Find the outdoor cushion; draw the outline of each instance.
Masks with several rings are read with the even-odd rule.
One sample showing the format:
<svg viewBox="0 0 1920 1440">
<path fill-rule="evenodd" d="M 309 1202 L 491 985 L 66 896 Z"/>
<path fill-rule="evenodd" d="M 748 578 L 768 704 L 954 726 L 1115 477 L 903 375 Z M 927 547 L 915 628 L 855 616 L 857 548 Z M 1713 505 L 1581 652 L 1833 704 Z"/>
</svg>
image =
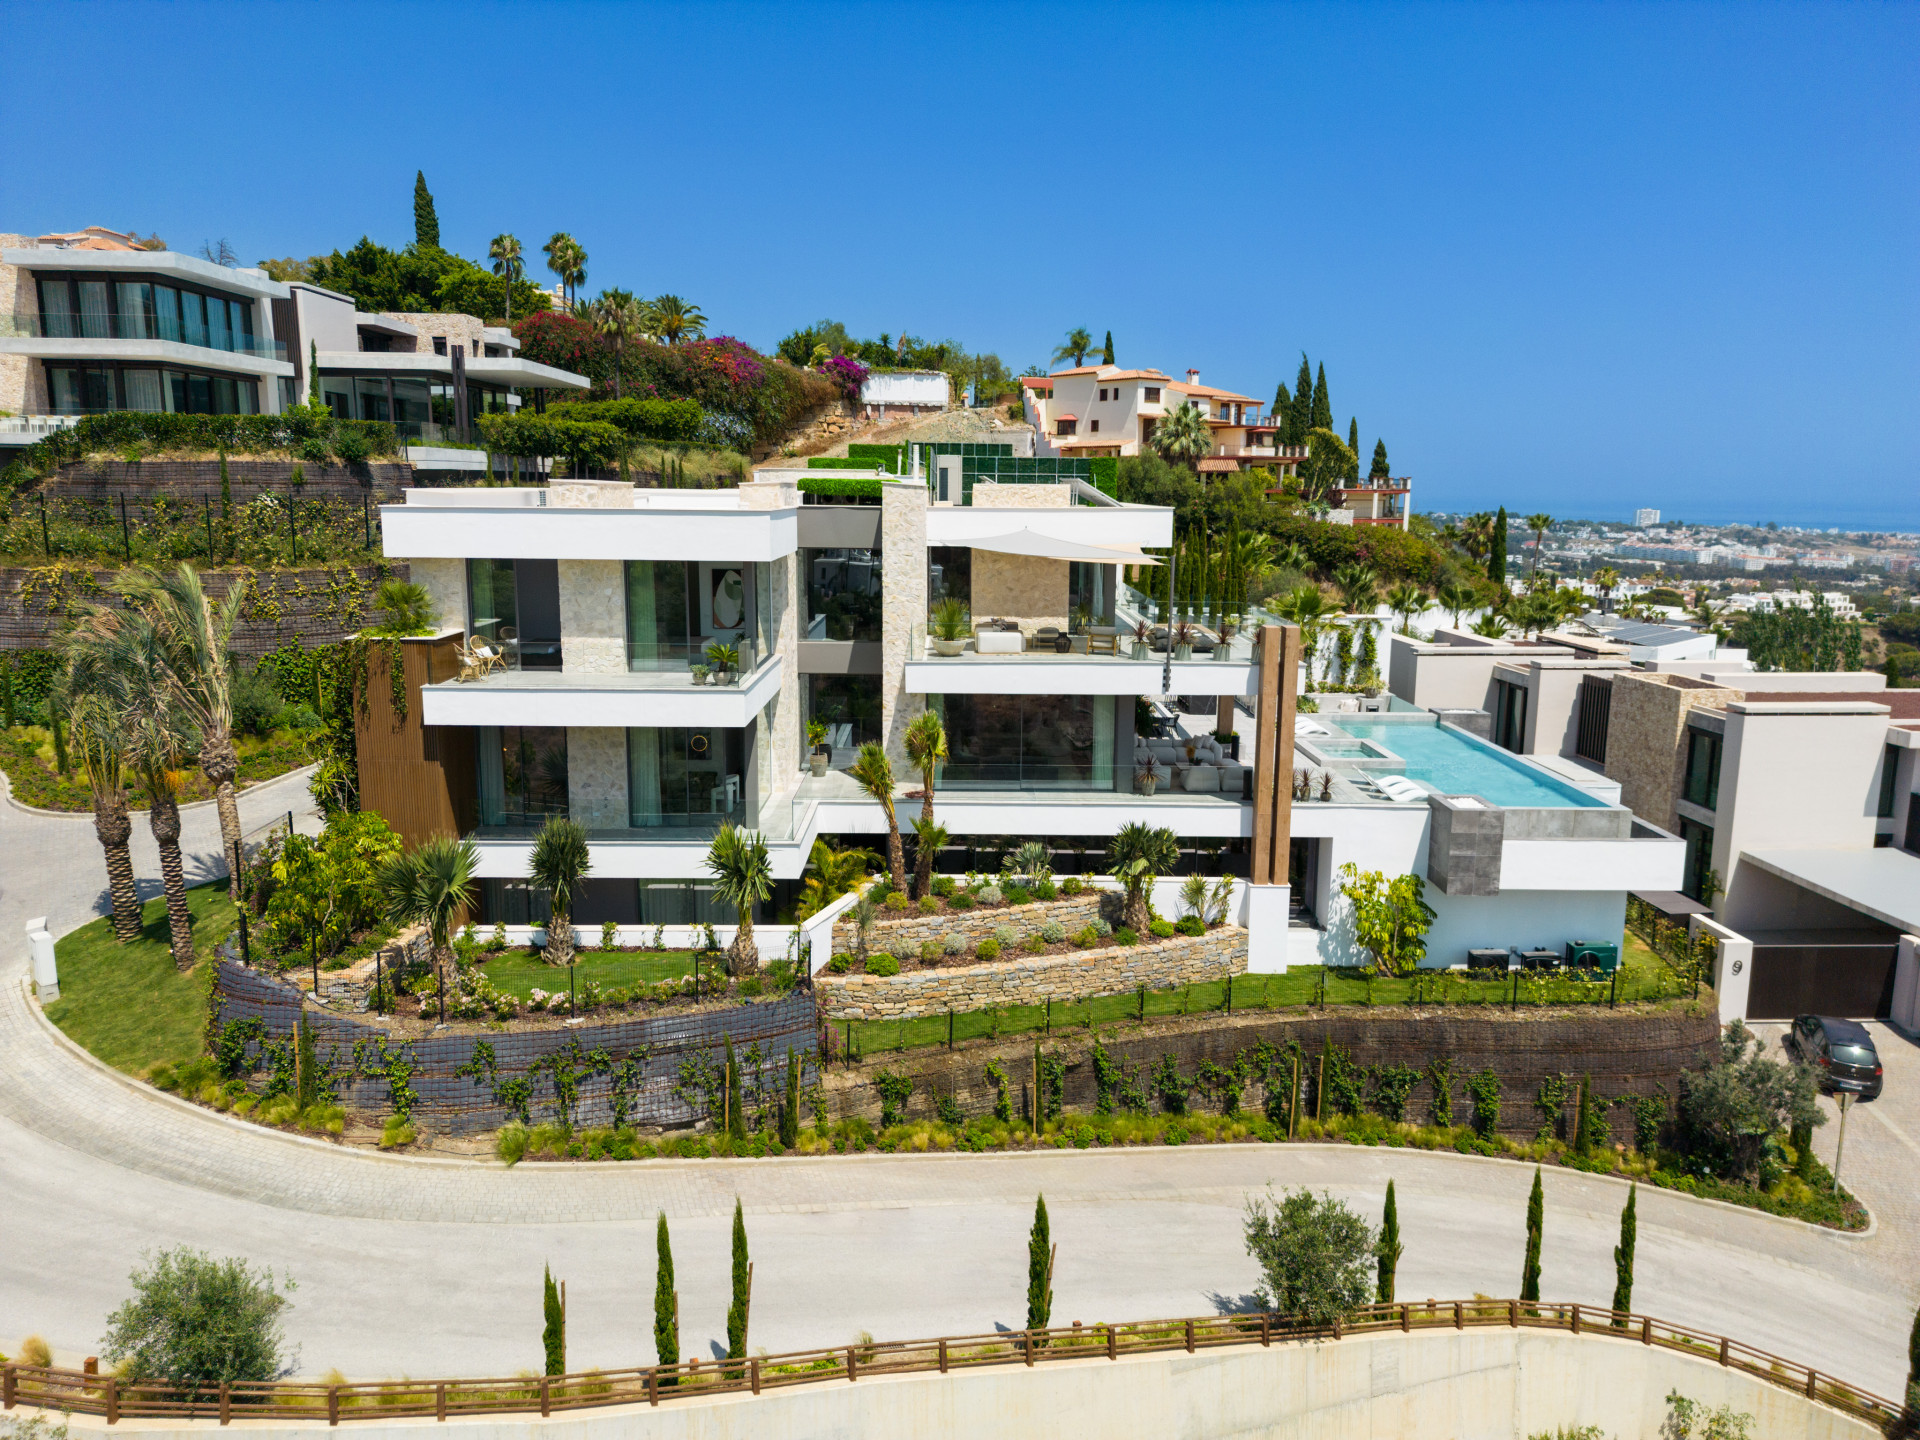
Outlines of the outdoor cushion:
<svg viewBox="0 0 1920 1440">
<path fill-rule="evenodd" d="M 983 654 L 1018 654 L 1024 650 L 1024 639 L 1018 631 L 983 630 L 976 637 L 976 652 Z"/>
<path fill-rule="evenodd" d="M 1216 767 L 1201 765 L 1185 766 L 1180 773 L 1181 789 L 1190 792 L 1218 792 L 1220 788 L 1220 772 Z"/>
</svg>

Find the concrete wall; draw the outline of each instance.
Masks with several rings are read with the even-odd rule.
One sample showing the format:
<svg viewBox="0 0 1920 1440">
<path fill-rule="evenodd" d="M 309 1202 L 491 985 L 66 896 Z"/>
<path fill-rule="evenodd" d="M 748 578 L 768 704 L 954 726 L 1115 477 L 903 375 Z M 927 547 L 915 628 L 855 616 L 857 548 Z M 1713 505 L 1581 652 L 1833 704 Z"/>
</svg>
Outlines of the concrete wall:
<svg viewBox="0 0 1920 1440">
<path fill-rule="evenodd" d="M 1704 916 L 1696 915 L 1689 918 L 1689 934 L 1696 936 L 1705 931 L 1717 941 L 1712 982 L 1718 1005 L 1718 1019 L 1723 1025 L 1736 1018 L 1745 1019 L 1752 976 L 1753 942 L 1735 931 Z"/>
<path fill-rule="evenodd" d="M 1887 731 L 1887 708 L 1873 703 L 1811 701 L 1803 703 L 1734 703 L 1728 704 L 1712 862 L 1731 891 L 1741 852 L 1770 849 L 1871 849 L 1877 825 L 1877 782 Z M 1748 928 L 1724 904 L 1718 913 L 1737 928 Z"/>
<path fill-rule="evenodd" d="M 1900 940 L 1896 963 L 1895 990 L 1890 1018 L 1910 1035 L 1920 1034 L 1920 939 L 1912 935 L 1903 935 Z"/>
<path fill-rule="evenodd" d="M 1750 933 L 1787 930 L 1844 931 L 1874 930 L 1877 924 L 1868 916 L 1753 864 L 1741 862 L 1731 871 L 1727 891 L 1716 906 L 1720 920 L 1734 929 Z"/>
<path fill-rule="evenodd" d="M 1605 674 L 1630 668 L 1625 661 L 1567 662 L 1535 662 L 1528 666 L 1530 690 L 1528 712 L 1526 753 L 1572 757 L 1577 745 L 1580 696 L 1585 676 L 1596 671 Z"/>
<path fill-rule="evenodd" d="M 1635 1437 L 1660 1434 L 1669 1392 L 1754 1416 L 1756 1434 L 1771 1440 L 1877 1440 L 1879 1430 L 1707 1358 L 1596 1334 L 1497 1328 L 1370 1333 L 1331 1341 L 1224 1347 L 1209 1350 L 970 1368 L 953 1372 L 831 1381 L 776 1390 L 561 1413 L 461 1419 L 442 1425 L 474 1440 L 519 1440 L 536 1435 L 576 1440 L 806 1440 L 824 1436 L 975 1440 L 985 1436 L 1018 1436 L 1025 1440 L 1148 1440 L 1270 1436 L 1299 1440 L 1442 1436 L 1455 1440 L 1514 1440 L 1588 1424 L 1608 1435 Z M 248 1430 L 283 1440 L 330 1440 L 324 1408 L 310 1421 L 245 1422 Z M 406 1440 L 432 1421 L 355 1419 L 348 1429 L 371 1440 Z M 207 1433 L 207 1423 L 130 1422 L 146 1440 L 189 1440 Z M 102 1417 L 73 1416 L 69 1425 L 82 1433 L 113 1434 Z"/>
</svg>

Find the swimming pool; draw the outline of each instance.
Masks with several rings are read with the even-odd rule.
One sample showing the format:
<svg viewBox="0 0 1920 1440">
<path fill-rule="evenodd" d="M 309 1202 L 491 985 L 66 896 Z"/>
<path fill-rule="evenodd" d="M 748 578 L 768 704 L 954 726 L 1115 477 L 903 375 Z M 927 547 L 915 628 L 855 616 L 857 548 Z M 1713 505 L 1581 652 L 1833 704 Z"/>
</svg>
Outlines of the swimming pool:
<svg viewBox="0 0 1920 1440">
<path fill-rule="evenodd" d="M 1515 759 L 1497 747 L 1454 730 L 1442 729 L 1437 721 L 1372 721 L 1322 716 L 1352 738 L 1370 741 L 1404 760 L 1408 776 L 1446 794 L 1475 794 L 1498 806 L 1513 808 L 1566 807 L 1602 807 L 1604 802 Z"/>
</svg>

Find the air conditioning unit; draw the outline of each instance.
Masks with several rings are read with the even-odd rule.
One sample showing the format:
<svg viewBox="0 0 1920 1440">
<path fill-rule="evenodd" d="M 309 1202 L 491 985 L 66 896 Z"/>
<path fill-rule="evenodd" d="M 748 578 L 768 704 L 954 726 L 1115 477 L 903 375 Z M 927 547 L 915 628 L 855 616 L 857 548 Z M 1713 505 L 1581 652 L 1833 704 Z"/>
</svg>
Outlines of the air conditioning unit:
<svg viewBox="0 0 1920 1440">
<path fill-rule="evenodd" d="M 1619 963 L 1618 947 L 1612 943 L 1592 942 L 1568 942 L 1566 946 L 1566 963 L 1571 967 L 1597 971 L 1604 975 L 1611 975 Z"/>
</svg>

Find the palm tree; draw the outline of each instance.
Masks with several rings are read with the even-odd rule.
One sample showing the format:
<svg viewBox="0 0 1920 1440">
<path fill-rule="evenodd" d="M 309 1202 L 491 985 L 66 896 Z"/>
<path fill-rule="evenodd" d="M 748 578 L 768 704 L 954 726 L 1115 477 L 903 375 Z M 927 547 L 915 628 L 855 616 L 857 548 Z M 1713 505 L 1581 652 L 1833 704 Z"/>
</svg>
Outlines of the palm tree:
<svg viewBox="0 0 1920 1440">
<path fill-rule="evenodd" d="M 1496 517 L 1492 512 L 1478 512 L 1468 517 L 1461 528 L 1462 544 L 1470 559 L 1484 563 L 1491 553 Z"/>
<path fill-rule="evenodd" d="M 1302 661 L 1305 691 L 1310 694 L 1313 689 L 1313 670 L 1320 637 L 1332 611 L 1318 585 L 1303 582 L 1275 605 L 1275 613 L 1297 625 L 1301 632 Z"/>
<path fill-rule="evenodd" d="M 84 690 L 98 696 L 102 717 L 117 726 L 126 757 L 150 796 L 149 822 L 159 853 L 172 956 L 177 969 L 187 972 L 195 962 L 180 843 L 181 823 L 178 801 L 183 763 L 194 738 L 194 720 L 180 704 L 170 672 L 167 645 L 151 618 L 141 611 L 116 612 L 97 607 L 86 613 L 66 644 L 73 663 L 85 672 Z"/>
<path fill-rule="evenodd" d="M 773 887 L 768 848 L 762 834 L 736 827 L 729 820 L 717 833 L 704 863 L 715 878 L 714 892 L 716 899 L 737 909 L 738 929 L 728 950 L 730 974 L 749 974 L 758 968 L 758 953 L 753 934 L 753 906 L 769 897 Z"/>
<path fill-rule="evenodd" d="M 1447 583 L 1440 588 L 1436 597 L 1441 605 L 1450 612 L 1454 629 L 1459 627 L 1462 613 L 1474 606 L 1477 596 L 1472 587 L 1455 580 Z"/>
<path fill-rule="evenodd" d="M 1490 610 L 1471 626 L 1473 634 L 1488 638 L 1503 638 L 1509 631 L 1510 627 L 1502 616 L 1494 611 Z"/>
<path fill-rule="evenodd" d="M 825 839 L 816 838 L 806 868 L 813 873 L 805 882 L 802 896 L 796 908 L 796 919 L 805 920 L 844 895 L 869 874 L 872 866 L 879 863 L 879 858 L 870 850 L 856 847 L 836 851 Z"/>
<path fill-rule="evenodd" d="M 703 312 L 683 298 L 672 294 L 662 294 L 649 303 L 650 329 L 669 345 L 676 345 L 683 340 L 697 340 L 704 337 L 707 322 Z"/>
<path fill-rule="evenodd" d="M 1300 541 L 1292 539 L 1283 539 L 1275 543 L 1272 556 L 1273 563 L 1277 568 L 1294 570 L 1304 572 L 1310 569 L 1312 562 L 1310 554 Z"/>
<path fill-rule="evenodd" d="M 1153 430 L 1148 443 L 1163 459 L 1185 463 L 1191 469 L 1197 469 L 1198 460 L 1212 453 L 1213 435 L 1203 411 L 1190 402 L 1184 402 L 1163 419 Z"/>
<path fill-rule="evenodd" d="M 608 289 L 588 308 L 589 321 L 598 333 L 613 342 L 615 352 L 614 371 L 616 399 L 623 397 L 623 364 L 625 344 L 645 333 L 649 323 L 647 308 L 625 289 Z"/>
<path fill-rule="evenodd" d="M 926 709 L 908 726 L 904 736 L 905 753 L 923 778 L 921 826 L 931 826 L 934 820 L 933 805 L 937 767 L 949 757 L 948 743 L 940 713 Z M 915 888 L 916 898 L 930 894 L 934 850 L 917 846 Z"/>
<path fill-rule="evenodd" d="M 1594 571 L 1592 582 L 1600 593 L 1602 613 L 1610 611 L 1612 593 L 1620 584 L 1620 573 L 1610 565 Z"/>
<path fill-rule="evenodd" d="M 124 945 L 138 936 L 141 926 L 141 910 L 129 845 L 132 826 L 125 788 L 126 756 L 117 718 L 99 678 L 89 674 L 81 652 L 69 658 L 60 675 L 54 700 L 68 717 L 70 744 L 86 777 L 92 797 L 95 829 L 105 856 L 116 941 Z"/>
<path fill-rule="evenodd" d="M 573 963 L 574 944 L 570 917 L 573 894 L 592 867 L 587 832 L 578 822 L 563 816 L 549 816 L 535 841 L 529 859 L 528 880 L 536 887 L 547 891 L 551 900 L 546 959 L 549 964 L 566 965 Z"/>
<path fill-rule="evenodd" d="M 1543 512 L 1537 512 L 1526 517 L 1524 523 L 1534 534 L 1535 539 L 1531 561 L 1530 572 L 1537 570 L 1541 552 L 1544 534 L 1554 525 L 1553 517 Z"/>
<path fill-rule="evenodd" d="M 573 237 L 565 232 L 556 232 L 542 249 L 548 257 L 548 267 L 561 281 L 570 310 L 577 298 L 578 286 L 585 282 L 587 254 Z"/>
<path fill-rule="evenodd" d="M 930 878 L 922 882 L 923 864 L 925 876 L 930 877 L 933 861 L 950 841 L 950 834 L 946 827 L 927 817 L 923 816 L 913 818 L 912 824 L 916 835 L 916 877 L 920 895 L 929 894 Z"/>
<path fill-rule="evenodd" d="M 490 242 L 489 250 L 493 273 L 503 278 L 505 294 L 505 314 L 508 325 L 511 326 L 511 308 L 512 286 L 524 273 L 521 242 L 510 233 L 502 233 Z"/>
<path fill-rule="evenodd" d="M 455 921 L 471 907 L 474 897 L 473 877 L 480 858 L 473 842 L 444 835 L 430 838 L 413 850 L 392 855 L 382 861 L 374 879 L 390 922 L 399 927 L 422 924 L 427 930 L 438 987 L 437 1018 L 444 1020 L 446 1013 L 445 991 L 447 972 L 452 963 L 451 936 Z"/>
<path fill-rule="evenodd" d="M 235 788 L 239 759 L 232 732 L 230 651 L 245 587 L 234 585 L 218 604 L 207 596 L 197 571 L 184 561 L 173 574 L 161 577 L 140 569 L 123 572 L 112 588 L 132 599 L 151 623 L 164 652 L 163 679 L 175 703 L 187 713 L 198 732 L 199 765 L 214 790 L 231 898 L 239 899 L 239 872 L 233 856 L 242 837 Z"/>
<path fill-rule="evenodd" d="M 1116 834 L 1110 848 L 1113 864 L 1110 873 L 1121 880 L 1125 888 L 1122 922 L 1138 934 L 1146 934 L 1151 918 L 1146 895 L 1155 877 L 1169 872 L 1179 864 L 1179 842 L 1173 830 L 1136 821 L 1124 824 Z"/>
<path fill-rule="evenodd" d="M 1342 567 L 1334 574 L 1334 585 L 1341 590 L 1345 607 L 1350 614 L 1371 614 L 1378 602 L 1378 576 L 1370 567 L 1355 563 Z"/>
<path fill-rule="evenodd" d="M 895 807 L 895 782 L 888 755 L 879 744 L 870 741 L 862 745 L 854 763 L 847 772 L 882 808 L 888 826 L 888 866 L 894 889 L 899 893 L 906 894 L 906 878 L 903 847 Z"/>
<path fill-rule="evenodd" d="M 1054 350 L 1051 357 L 1054 362 L 1071 359 L 1075 368 L 1084 367 L 1086 353 L 1094 347 L 1094 341 L 1089 331 L 1083 327 L 1075 327 L 1068 332 L 1063 343 Z"/>
<path fill-rule="evenodd" d="M 1387 602 L 1392 611 L 1402 617 L 1401 634 L 1411 635 L 1410 625 L 1412 615 L 1425 609 L 1428 602 L 1425 592 L 1417 585 L 1409 581 L 1404 581 L 1391 589 L 1387 596 Z"/>
</svg>

